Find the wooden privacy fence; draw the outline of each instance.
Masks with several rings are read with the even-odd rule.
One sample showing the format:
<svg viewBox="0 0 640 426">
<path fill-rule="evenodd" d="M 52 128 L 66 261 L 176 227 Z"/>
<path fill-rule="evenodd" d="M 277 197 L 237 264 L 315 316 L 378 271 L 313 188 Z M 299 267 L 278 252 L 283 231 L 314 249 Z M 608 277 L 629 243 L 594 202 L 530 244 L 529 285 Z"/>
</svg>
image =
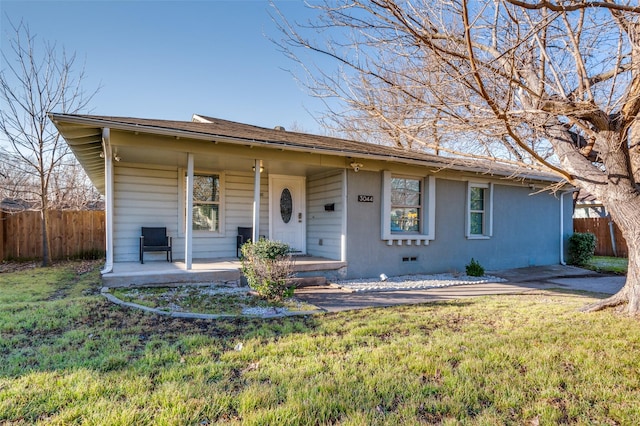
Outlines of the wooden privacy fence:
<svg viewBox="0 0 640 426">
<path fill-rule="evenodd" d="M 621 233 L 617 225 L 606 218 L 577 218 L 573 220 L 574 228 L 574 232 L 578 232 L 582 233 L 587 232 L 593 233 L 596 237 L 596 244 L 595 255 L 602 256 L 607 256 L 628 257 L 628 250 L 626 242 Z"/>
<path fill-rule="evenodd" d="M 105 216 L 104 211 L 59 211 L 48 211 L 49 227 L 50 259 L 63 259 L 79 257 L 90 257 L 105 251 Z M 42 258 L 42 244 L 40 211 L 26 211 L 12 214 L 0 212 L 0 260 L 21 259 L 33 259 Z"/>
</svg>

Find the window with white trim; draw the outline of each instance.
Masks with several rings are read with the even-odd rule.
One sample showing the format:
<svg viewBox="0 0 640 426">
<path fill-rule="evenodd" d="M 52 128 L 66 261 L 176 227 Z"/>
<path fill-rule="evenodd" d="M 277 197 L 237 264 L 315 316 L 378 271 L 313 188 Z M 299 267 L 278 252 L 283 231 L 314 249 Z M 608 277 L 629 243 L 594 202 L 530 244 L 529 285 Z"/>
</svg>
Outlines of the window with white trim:
<svg viewBox="0 0 640 426">
<path fill-rule="evenodd" d="M 221 183 L 219 174 L 194 174 L 193 185 L 193 199 L 192 230 L 197 231 L 220 232 L 221 204 Z"/>
<path fill-rule="evenodd" d="M 425 177 L 406 176 L 393 174 L 389 171 L 383 172 L 382 199 L 382 221 L 381 225 L 382 231 L 382 237 L 388 244 L 425 245 L 434 238 L 435 218 L 435 178 L 431 176 Z"/>
<path fill-rule="evenodd" d="M 469 182 L 467 189 L 467 203 L 466 234 L 467 238 L 474 239 L 480 239 L 492 237 L 492 230 L 493 190 L 493 185 L 486 183 L 477 183 Z"/>
<path fill-rule="evenodd" d="M 421 179 L 400 177 L 391 177 L 391 197 L 390 228 L 392 233 L 420 233 L 421 229 L 422 207 L 422 184 Z"/>
</svg>

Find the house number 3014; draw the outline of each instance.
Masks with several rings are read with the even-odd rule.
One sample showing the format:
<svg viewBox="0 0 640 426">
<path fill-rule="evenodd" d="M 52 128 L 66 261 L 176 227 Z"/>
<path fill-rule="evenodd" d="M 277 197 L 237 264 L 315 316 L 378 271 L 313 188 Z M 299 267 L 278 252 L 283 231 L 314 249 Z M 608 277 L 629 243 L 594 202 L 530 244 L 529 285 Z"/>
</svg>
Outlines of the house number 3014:
<svg viewBox="0 0 640 426">
<path fill-rule="evenodd" d="M 373 195 L 358 195 L 358 202 L 373 202 Z"/>
</svg>

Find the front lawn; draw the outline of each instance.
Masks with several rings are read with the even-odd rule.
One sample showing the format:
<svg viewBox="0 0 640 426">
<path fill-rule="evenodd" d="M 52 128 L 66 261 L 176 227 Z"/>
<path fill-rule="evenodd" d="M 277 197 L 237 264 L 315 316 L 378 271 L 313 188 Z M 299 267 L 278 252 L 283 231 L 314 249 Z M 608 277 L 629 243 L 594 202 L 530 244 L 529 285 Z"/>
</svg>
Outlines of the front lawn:
<svg viewBox="0 0 640 426">
<path fill-rule="evenodd" d="M 187 320 L 149 314 L 111 304 L 99 294 L 99 274 L 72 263 L 47 269 L 36 269 L 0 274 L 0 424 L 139 424 L 198 425 L 221 424 L 339 424 L 343 425 L 406 424 L 635 424 L 640 416 L 640 323 L 610 311 L 589 314 L 577 313 L 577 308 L 595 300 L 583 294 L 540 292 L 515 296 L 498 296 L 419 305 L 264 320 L 244 318 L 217 320 Z"/>
<path fill-rule="evenodd" d="M 623 275 L 627 274 L 628 263 L 628 259 L 626 258 L 603 256 L 593 256 L 587 263 L 584 267 L 588 269 L 603 273 L 609 273 Z"/>
</svg>

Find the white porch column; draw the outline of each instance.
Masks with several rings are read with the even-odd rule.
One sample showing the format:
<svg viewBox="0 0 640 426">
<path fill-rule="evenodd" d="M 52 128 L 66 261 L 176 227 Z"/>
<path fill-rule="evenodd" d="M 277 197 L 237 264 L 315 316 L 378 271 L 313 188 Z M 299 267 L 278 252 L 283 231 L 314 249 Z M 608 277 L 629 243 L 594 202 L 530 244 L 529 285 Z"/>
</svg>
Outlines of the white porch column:
<svg viewBox="0 0 640 426">
<path fill-rule="evenodd" d="M 114 198 L 113 157 L 110 142 L 110 128 L 102 128 L 102 138 L 103 152 L 105 163 L 105 240 L 106 262 L 103 269 L 101 270 L 101 274 L 106 274 L 112 272 L 113 268 L 113 224 Z"/>
<path fill-rule="evenodd" d="M 256 159 L 254 162 L 254 191 L 253 214 L 253 219 L 252 224 L 253 230 L 252 241 L 255 242 L 259 240 L 259 233 L 260 211 L 260 187 L 261 175 L 262 161 Z"/>
<path fill-rule="evenodd" d="M 347 209 L 348 197 L 347 193 L 348 187 L 347 180 L 348 174 L 346 169 L 343 170 L 342 189 L 342 203 L 343 205 L 341 223 L 341 261 L 346 263 L 347 259 Z"/>
<path fill-rule="evenodd" d="M 192 203 L 193 196 L 194 162 L 193 153 L 188 153 L 187 160 L 187 173 L 186 180 L 185 203 L 186 208 L 185 217 L 185 266 L 186 270 L 192 270 L 192 249 L 193 221 L 193 201 Z"/>
</svg>

